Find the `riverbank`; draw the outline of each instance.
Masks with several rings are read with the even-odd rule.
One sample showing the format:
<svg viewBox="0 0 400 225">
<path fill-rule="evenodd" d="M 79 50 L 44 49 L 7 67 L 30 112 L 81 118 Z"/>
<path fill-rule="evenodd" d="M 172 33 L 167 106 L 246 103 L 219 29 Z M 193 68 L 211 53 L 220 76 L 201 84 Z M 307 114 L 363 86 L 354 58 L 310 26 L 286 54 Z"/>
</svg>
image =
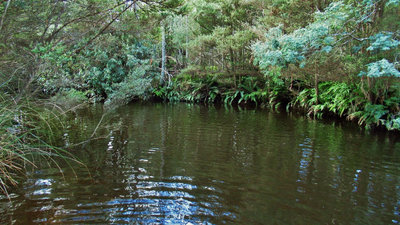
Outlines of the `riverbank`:
<svg viewBox="0 0 400 225">
<path fill-rule="evenodd" d="M 217 75 L 213 75 L 198 77 L 184 76 L 180 75 L 169 86 L 159 87 L 152 91 L 153 95 L 151 99 L 159 101 L 202 103 L 220 103 L 232 105 L 251 105 L 289 111 L 299 111 L 308 117 L 317 119 L 333 117 L 358 123 L 358 125 L 366 129 L 385 129 L 389 131 L 400 131 L 400 110 L 399 106 L 400 98 L 396 96 L 387 99 L 379 104 L 373 104 L 366 99 L 359 85 L 328 81 L 319 83 L 318 87 L 318 97 L 314 87 L 307 86 L 304 82 L 283 79 L 279 81 L 273 81 L 260 76 L 244 76 L 239 79 L 237 83 L 232 82 L 232 79 L 224 79 Z"/>
<path fill-rule="evenodd" d="M 262 77 L 245 77 L 237 84 L 231 83 L 211 77 L 207 77 L 200 79 L 182 80 L 172 82 L 170 86 L 156 88 L 145 98 L 138 96 L 134 99 L 141 99 L 147 102 L 184 102 L 200 104 L 228 105 L 246 108 L 266 108 L 276 111 L 285 111 L 319 120 L 333 119 L 345 123 L 357 123 L 368 130 L 399 134 L 399 129 L 389 129 L 387 125 L 388 114 L 384 114 L 375 121 L 372 113 L 367 117 L 356 117 L 355 113 L 349 114 L 353 108 L 348 106 L 354 106 L 358 113 L 367 114 L 367 110 L 361 111 L 366 105 L 356 104 L 350 88 L 340 83 L 321 83 L 321 97 L 318 104 L 313 104 L 312 96 L 314 90 L 297 85 L 299 95 L 294 95 L 293 89 L 271 89 L 269 93 L 267 84 Z M 0 120 L 3 128 L 0 134 L 1 138 L 1 159 L 2 165 L 0 177 L 0 186 L 3 192 L 7 194 L 8 188 L 17 184 L 19 175 L 24 174 L 25 166 L 30 165 L 35 167 L 35 159 L 43 158 L 47 161 L 54 162 L 54 157 L 61 158 L 71 161 L 80 162 L 67 150 L 74 143 L 66 135 L 71 126 L 75 128 L 74 141 L 91 140 L 102 121 L 91 125 L 90 131 L 76 120 L 66 123 L 65 117 L 67 111 L 74 111 L 80 103 L 94 101 L 94 99 L 88 99 L 82 92 L 71 90 L 63 94 L 59 94 L 49 99 L 38 102 L 30 101 L 22 101 L 17 104 L 3 96 L 1 103 L 2 109 Z M 343 90 L 349 90 L 348 95 L 343 95 L 343 91 L 333 92 L 333 88 L 340 85 Z M 104 108 L 119 108 L 116 105 L 99 106 Z M 66 111 L 62 111 L 60 103 L 64 104 Z M 343 108 L 331 107 L 335 104 Z M 342 95 L 342 102 L 337 101 Z M 266 85 L 260 87 L 260 83 Z"/>
</svg>

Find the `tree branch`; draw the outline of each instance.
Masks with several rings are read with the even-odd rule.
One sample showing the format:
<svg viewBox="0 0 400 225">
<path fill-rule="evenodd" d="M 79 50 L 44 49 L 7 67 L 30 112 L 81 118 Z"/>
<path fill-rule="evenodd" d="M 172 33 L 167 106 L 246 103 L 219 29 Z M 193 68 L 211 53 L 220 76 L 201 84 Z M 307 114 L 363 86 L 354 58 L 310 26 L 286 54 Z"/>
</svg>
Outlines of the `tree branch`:
<svg viewBox="0 0 400 225">
<path fill-rule="evenodd" d="M 89 45 L 98 37 L 113 23 L 124 13 L 138 1 L 136 0 L 135 0 L 123 10 L 108 23 L 93 37 L 85 44 L 83 46 L 76 50 L 76 53 L 78 53 L 82 50 Z"/>
<path fill-rule="evenodd" d="M 97 15 L 114 9 L 124 4 L 125 4 L 125 2 L 121 2 L 111 8 L 101 11 L 100 11 L 93 13 L 87 14 L 83 16 L 77 18 L 71 19 L 73 20 L 68 21 L 59 28 L 52 32 L 52 34 L 45 40 L 50 41 L 51 41 L 57 34 L 67 26 L 75 22 L 77 22 L 83 19 Z"/>
<path fill-rule="evenodd" d="M 8 0 L 5 8 L 4 13 L 1 19 L 0 24 L 0 32 L 2 29 L 3 25 L 6 14 L 8 9 L 11 2 L 11 0 Z"/>
</svg>

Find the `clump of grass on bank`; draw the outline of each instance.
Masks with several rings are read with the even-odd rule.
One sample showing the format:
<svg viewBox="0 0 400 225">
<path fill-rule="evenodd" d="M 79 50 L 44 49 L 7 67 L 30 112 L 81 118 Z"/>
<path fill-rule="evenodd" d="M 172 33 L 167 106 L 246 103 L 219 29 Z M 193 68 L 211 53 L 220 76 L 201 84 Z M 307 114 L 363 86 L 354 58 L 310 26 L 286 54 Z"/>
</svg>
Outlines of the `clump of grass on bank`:
<svg viewBox="0 0 400 225">
<path fill-rule="evenodd" d="M 64 128 L 63 123 L 63 112 L 46 107 L 41 103 L 35 103 L 25 100 L 15 101 L 13 97 L 3 94 L 0 97 L 0 191 L 8 195 L 7 189 L 11 186 L 18 184 L 17 178 L 24 173 L 25 168 L 29 165 L 35 167 L 35 162 L 40 159 L 44 159 L 50 163 L 58 166 L 53 157 L 60 157 L 66 160 L 71 160 L 78 162 L 73 156 L 66 151 L 57 147 L 56 143 L 62 138 L 62 133 Z"/>
<path fill-rule="evenodd" d="M 84 103 L 86 103 L 94 101 L 94 99 L 89 97 L 94 96 L 93 92 L 89 91 L 84 92 L 73 89 L 63 89 L 58 92 L 50 99 L 53 103 L 71 107 Z"/>
</svg>

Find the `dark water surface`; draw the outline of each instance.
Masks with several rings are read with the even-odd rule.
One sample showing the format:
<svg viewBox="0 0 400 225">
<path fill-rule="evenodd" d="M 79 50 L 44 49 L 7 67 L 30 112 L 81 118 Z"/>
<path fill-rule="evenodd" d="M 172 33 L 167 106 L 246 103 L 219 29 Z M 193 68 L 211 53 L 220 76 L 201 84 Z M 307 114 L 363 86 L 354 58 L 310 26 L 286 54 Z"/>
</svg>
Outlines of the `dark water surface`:
<svg viewBox="0 0 400 225">
<path fill-rule="evenodd" d="M 378 134 L 365 134 L 352 124 L 316 121 L 305 118 L 259 110 L 241 110 L 182 104 L 133 104 L 108 113 L 95 133 L 108 137 L 83 144 L 74 149 L 74 153 L 86 164 L 87 168 L 74 164 L 59 163 L 61 169 L 40 169 L 30 173 L 11 194 L 12 202 L 4 198 L 0 199 L 0 224 L 58 223 L 62 224 L 242 224 L 400 224 L 400 141 L 398 137 L 386 133 Z M 91 136 L 102 116 L 102 107 L 94 107 L 77 113 L 64 136 L 65 143 L 75 143 Z"/>
</svg>

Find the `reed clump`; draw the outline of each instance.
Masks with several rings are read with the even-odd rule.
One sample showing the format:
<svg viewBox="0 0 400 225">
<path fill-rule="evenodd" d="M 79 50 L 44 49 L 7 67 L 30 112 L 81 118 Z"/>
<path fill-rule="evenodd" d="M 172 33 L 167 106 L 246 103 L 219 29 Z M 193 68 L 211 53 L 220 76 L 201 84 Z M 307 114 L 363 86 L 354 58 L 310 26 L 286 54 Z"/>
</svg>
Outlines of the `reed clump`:
<svg viewBox="0 0 400 225">
<path fill-rule="evenodd" d="M 53 166 L 60 167 L 54 158 L 61 158 L 68 161 L 71 160 L 78 162 L 69 152 L 57 146 L 62 138 L 64 127 L 65 112 L 60 108 L 55 105 L 49 106 L 47 102 L 34 101 L 29 98 L 16 100 L 10 95 L 4 94 L 0 94 L 0 191 L 8 196 L 9 187 L 17 185 L 19 177 L 23 176 L 25 170 L 28 166 L 32 167 L 36 167 L 38 161 L 44 160 Z"/>
</svg>

